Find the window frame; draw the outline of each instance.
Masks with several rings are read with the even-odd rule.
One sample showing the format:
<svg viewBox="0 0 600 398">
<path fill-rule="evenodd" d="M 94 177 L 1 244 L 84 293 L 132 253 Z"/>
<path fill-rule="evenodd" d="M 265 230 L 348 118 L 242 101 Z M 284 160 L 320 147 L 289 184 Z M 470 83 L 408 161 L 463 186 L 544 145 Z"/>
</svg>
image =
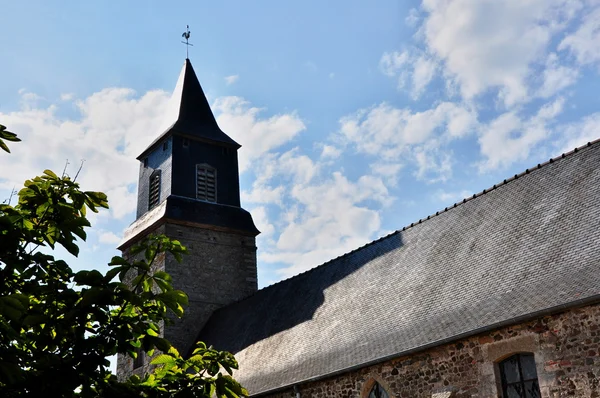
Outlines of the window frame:
<svg viewBox="0 0 600 398">
<path fill-rule="evenodd" d="M 367 398 L 371 398 L 372 394 L 374 398 L 389 398 L 389 394 L 385 388 L 377 381 L 375 381 L 370 388 L 368 393 Z M 379 391 L 374 391 L 377 390 Z"/>
<path fill-rule="evenodd" d="M 389 385 L 376 373 L 372 373 L 368 375 L 367 381 L 363 385 L 361 389 L 360 396 L 362 398 L 369 398 L 374 389 L 376 389 L 378 385 L 380 390 L 383 393 L 381 398 L 393 398 L 395 397 L 391 392 Z"/>
<path fill-rule="evenodd" d="M 152 210 L 160 204 L 161 198 L 161 189 L 162 181 L 161 170 L 156 170 L 152 172 L 149 178 L 148 191 L 148 211 Z M 158 180 L 156 195 L 156 199 L 157 200 L 153 201 L 154 185 L 154 179 L 157 178 Z"/>
<path fill-rule="evenodd" d="M 195 183 L 196 181 L 196 199 L 210 203 L 217 203 L 218 199 L 217 191 L 218 181 L 217 169 L 214 167 L 206 163 L 202 163 L 200 164 L 196 164 Z M 213 200 L 210 199 L 209 192 L 209 172 L 212 172 L 213 176 L 213 180 L 214 194 Z M 200 195 L 200 170 L 204 170 L 205 186 L 204 195 Z"/>
<path fill-rule="evenodd" d="M 508 397 L 508 388 L 515 385 L 519 385 L 524 389 L 521 391 L 525 392 L 526 384 L 533 381 L 537 388 L 538 396 L 541 397 L 541 392 L 537 367 L 535 363 L 535 355 L 530 352 L 518 352 L 520 353 L 515 353 L 504 358 L 497 363 L 499 372 L 502 395 L 504 397 Z M 515 359 L 517 360 L 518 374 L 519 379 L 514 382 L 508 382 L 504 366 L 508 362 Z M 523 367 L 523 357 L 531 357 L 533 364 L 533 369 L 535 372 L 535 378 L 531 378 L 525 379 L 522 367 Z"/>
</svg>

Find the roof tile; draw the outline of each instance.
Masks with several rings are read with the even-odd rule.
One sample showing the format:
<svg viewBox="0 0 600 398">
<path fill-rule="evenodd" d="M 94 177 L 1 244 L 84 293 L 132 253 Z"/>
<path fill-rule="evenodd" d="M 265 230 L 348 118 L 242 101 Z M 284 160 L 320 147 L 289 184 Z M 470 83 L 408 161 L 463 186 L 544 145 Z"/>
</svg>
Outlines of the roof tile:
<svg viewBox="0 0 600 398">
<path fill-rule="evenodd" d="M 304 273 L 263 289 L 246 299 L 215 312 L 198 337 L 219 349 L 232 351 L 241 363 L 236 377 L 253 395 L 275 390 L 297 383 L 332 375 L 355 367 L 377 362 L 547 312 L 600 298 L 600 273 L 597 268 L 600 257 L 600 143 L 597 141 L 524 172 L 431 216 Z"/>
</svg>

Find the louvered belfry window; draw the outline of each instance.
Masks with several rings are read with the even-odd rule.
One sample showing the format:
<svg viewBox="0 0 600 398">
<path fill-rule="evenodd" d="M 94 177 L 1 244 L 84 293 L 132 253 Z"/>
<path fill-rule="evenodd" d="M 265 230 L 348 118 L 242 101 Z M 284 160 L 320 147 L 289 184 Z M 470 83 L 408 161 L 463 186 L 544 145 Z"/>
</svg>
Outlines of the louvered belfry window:
<svg viewBox="0 0 600 398">
<path fill-rule="evenodd" d="M 216 186 L 217 182 L 217 178 L 216 169 L 207 165 L 203 164 L 196 166 L 197 176 L 197 190 L 196 195 L 198 199 L 210 202 L 216 202 L 217 200 Z"/>
<path fill-rule="evenodd" d="M 160 196 L 161 176 L 160 171 L 156 171 L 150 176 L 149 196 L 148 209 L 150 210 L 159 204 L 160 200 Z"/>
</svg>

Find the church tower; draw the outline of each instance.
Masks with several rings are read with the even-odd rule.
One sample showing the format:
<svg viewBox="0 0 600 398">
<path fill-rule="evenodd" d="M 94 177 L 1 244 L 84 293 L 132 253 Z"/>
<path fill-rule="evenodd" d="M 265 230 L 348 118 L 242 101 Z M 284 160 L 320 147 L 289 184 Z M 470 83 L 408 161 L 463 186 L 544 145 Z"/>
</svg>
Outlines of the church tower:
<svg viewBox="0 0 600 398">
<path fill-rule="evenodd" d="M 126 230 L 123 243 L 118 248 L 126 254 L 128 248 L 150 233 L 163 234 L 180 241 L 190 252 L 179 264 L 170 256 L 164 256 L 157 264 L 172 276 L 174 287 L 188 293 L 189 304 L 183 319 L 166 328 L 165 335 L 183 354 L 189 348 L 214 310 L 249 296 L 257 290 L 256 248 L 255 238 L 259 233 L 249 212 L 240 207 L 240 196 L 237 152 L 240 146 L 219 128 L 189 59 L 186 59 L 168 108 L 169 127 L 138 156 L 140 164 L 136 221 Z M 119 374 L 128 373 L 144 364 L 121 356 L 118 361 Z"/>
</svg>

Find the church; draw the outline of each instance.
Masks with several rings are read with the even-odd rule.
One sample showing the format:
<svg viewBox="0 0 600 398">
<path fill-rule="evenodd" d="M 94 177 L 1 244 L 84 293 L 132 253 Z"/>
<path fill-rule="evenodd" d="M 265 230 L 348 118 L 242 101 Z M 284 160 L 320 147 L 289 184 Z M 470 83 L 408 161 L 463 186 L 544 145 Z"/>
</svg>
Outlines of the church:
<svg viewBox="0 0 600 398">
<path fill-rule="evenodd" d="M 180 263 L 165 255 L 158 265 L 172 275 L 175 287 L 190 295 L 184 318 L 164 331 L 165 336 L 183 353 L 198 339 L 235 355 L 241 367 L 233 375 L 255 397 L 324 397 L 390 398 L 413 397 L 600 397 L 600 141 L 592 142 L 522 172 L 438 212 L 299 275 L 259 290 L 257 286 L 256 237 L 259 233 L 249 212 L 241 208 L 237 154 L 244 149 L 219 128 L 190 61 L 186 59 L 173 95 L 172 123 L 167 130 L 153 132 L 157 137 L 140 155 L 137 218 L 126 231 L 120 250 L 125 251 L 149 233 L 163 233 L 182 242 L 191 253 Z M 118 373 L 122 376 L 145 370 L 149 361 L 141 356 L 137 359 L 118 357 Z"/>
</svg>

